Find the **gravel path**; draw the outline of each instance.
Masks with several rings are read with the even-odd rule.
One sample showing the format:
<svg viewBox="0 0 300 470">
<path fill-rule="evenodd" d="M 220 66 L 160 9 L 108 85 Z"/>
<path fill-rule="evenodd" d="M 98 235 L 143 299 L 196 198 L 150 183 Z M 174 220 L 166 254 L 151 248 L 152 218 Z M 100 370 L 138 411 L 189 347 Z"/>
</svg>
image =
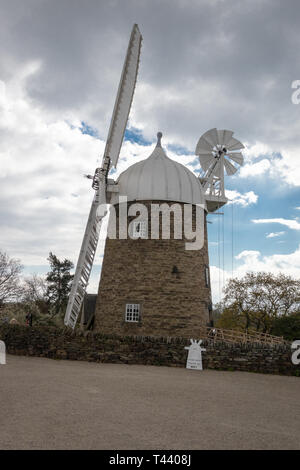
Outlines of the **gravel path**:
<svg viewBox="0 0 300 470">
<path fill-rule="evenodd" d="M 43 358 L 7 356 L 7 365 L 0 365 L 0 449 L 209 449 L 300 449 L 300 378 L 237 372 L 225 372 L 206 370 L 202 372 L 176 368 L 113 364 L 104 364 L 70 361 L 57 361 Z"/>
</svg>

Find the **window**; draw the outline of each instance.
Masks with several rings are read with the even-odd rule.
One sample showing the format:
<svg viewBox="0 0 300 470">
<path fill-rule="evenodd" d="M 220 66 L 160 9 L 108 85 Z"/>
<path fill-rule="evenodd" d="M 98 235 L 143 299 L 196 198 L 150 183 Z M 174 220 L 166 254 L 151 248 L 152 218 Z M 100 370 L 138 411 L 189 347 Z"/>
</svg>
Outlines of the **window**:
<svg viewBox="0 0 300 470">
<path fill-rule="evenodd" d="M 139 322 L 140 318 L 140 304 L 126 304 L 125 321 L 128 322 Z"/>
<path fill-rule="evenodd" d="M 209 287 L 210 286 L 209 271 L 209 267 L 207 266 L 205 266 L 205 283 L 206 287 Z"/>
<path fill-rule="evenodd" d="M 134 221 L 133 224 L 133 237 L 136 238 L 147 238 L 148 233 L 147 228 L 147 222 L 145 221 Z"/>
</svg>

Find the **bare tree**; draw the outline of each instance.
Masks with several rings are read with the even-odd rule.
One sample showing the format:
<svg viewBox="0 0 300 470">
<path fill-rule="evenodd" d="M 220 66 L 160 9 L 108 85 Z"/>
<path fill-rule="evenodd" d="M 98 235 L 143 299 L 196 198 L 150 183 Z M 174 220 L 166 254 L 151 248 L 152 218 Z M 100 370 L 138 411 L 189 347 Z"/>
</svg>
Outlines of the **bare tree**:
<svg viewBox="0 0 300 470">
<path fill-rule="evenodd" d="M 47 297 L 46 295 L 47 291 L 47 286 L 46 281 L 43 277 L 36 274 L 31 274 L 33 275 L 28 276 L 23 279 L 24 299 L 36 302 L 41 301 L 46 301 Z"/>
<path fill-rule="evenodd" d="M 46 280 L 41 276 L 36 275 L 38 274 L 33 274 L 28 276 L 23 279 L 23 293 L 22 300 L 23 304 L 27 306 L 28 310 L 33 304 L 37 308 L 40 313 L 48 313 L 48 308 L 47 285 Z"/>
<path fill-rule="evenodd" d="M 18 259 L 11 258 L 4 252 L 0 251 L 0 309 L 5 302 L 19 300 L 22 293 L 22 288 L 20 284 L 20 274 L 23 268 Z"/>
</svg>

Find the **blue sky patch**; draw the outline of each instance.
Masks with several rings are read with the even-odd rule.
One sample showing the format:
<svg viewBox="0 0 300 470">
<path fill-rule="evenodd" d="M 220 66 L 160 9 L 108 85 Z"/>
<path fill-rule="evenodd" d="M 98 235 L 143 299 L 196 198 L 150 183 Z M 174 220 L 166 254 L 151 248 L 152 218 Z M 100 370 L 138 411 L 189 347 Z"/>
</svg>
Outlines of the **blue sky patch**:
<svg viewBox="0 0 300 470">
<path fill-rule="evenodd" d="M 150 141 L 145 138 L 140 130 L 135 128 L 125 129 L 124 140 L 127 141 L 128 141 L 132 143 L 136 143 L 140 145 L 145 145 L 143 146 L 151 145 L 153 142 Z"/>
<path fill-rule="evenodd" d="M 82 134 L 86 134 L 96 138 L 98 139 L 100 138 L 99 133 L 97 129 L 89 125 L 83 121 L 81 121 L 81 127 L 79 128 L 82 133 Z"/>
</svg>

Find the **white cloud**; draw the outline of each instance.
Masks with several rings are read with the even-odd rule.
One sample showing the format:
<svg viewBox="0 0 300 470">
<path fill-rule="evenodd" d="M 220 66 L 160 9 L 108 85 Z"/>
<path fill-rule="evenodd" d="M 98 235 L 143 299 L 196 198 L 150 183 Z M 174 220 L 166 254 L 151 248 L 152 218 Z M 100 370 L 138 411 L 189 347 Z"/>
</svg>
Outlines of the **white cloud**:
<svg viewBox="0 0 300 470">
<path fill-rule="evenodd" d="M 292 144 L 290 145 L 287 144 L 285 147 L 279 146 L 277 150 L 282 155 L 282 159 L 276 159 L 273 166 L 272 171 L 272 175 L 274 178 L 284 182 L 293 187 L 300 187 L 300 160 L 299 156 L 300 152 L 300 148 Z"/>
<path fill-rule="evenodd" d="M 258 162 L 254 163 L 249 163 L 242 167 L 241 166 L 240 173 L 239 172 L 240 177 L 245 178 L 251 176 L 257 176 L 262 175 L 267 172 L 270 168 L 271 164 L 270 160 L 266 159 L 263 159 Z"/>
<path fill-rule="evenodd" d="M 266 238 L 273 238 L 278 237 L 286 233 L 283 231 L 279 232 L 272 232 L 266 235 Z"/>
<path fill-rule="evenodd" d="M 239 205 L 243 207 L 246 207 L 252 204 L 256 204 L 258 200 L 258 195 L 256 194 L 252 191 L 241 193 L 235 190 L 225 190 L 225 192 L 226 196 L 229 200 L 228 204 L 235 204 Z"/>
<path fill-rule="evenodd" d="M 300 230 L 300 223 L 295 220 L 280 218 L 275 218 L 271 219 L 253 219 L 252 222 L 258 224 L 277 223 L 286 226 L 291 229 L 296 230 Z"/>
<path fill-rule="evenodd" d="M 269 155 L 272 153 L 272 149 L 268 144 L 261 142 L 255 142 L 255 143 L 251 145 L 251 144 L 247 142 L 243 145 L 245 145 L 245 149 L 242 151 L 245 158 L 246 162 L 252 161 L 258 158 L 262 155 Z"/>
<path fill-rule="evenodd" d="M 39 68 L 36 64 L 29 64 L 24 71 L 20 70 L 19 75 L 6 83 L 0 81 L 0 135 L 1 139 L 0 156 L 0 175 L 1 193 L 0 197 L 1 227 L 0 244 L 2 249 L 19 258 L 26 264 L 44 264 L 50 250 L 54 251 L 58 256 L 65 256 L 74 260 L 74 255 L 79 249 L 79 241 L 82 235 L 93 193 L 89 182 L 82 177 L 84 173 L 92 171 L 96 164 L 96 159 L 103 149 L 104 143 L 88 135 L 83 135 L 79 129 L 77 121 L 72 123 L 74 127 L 67 124 L 63 116 L 59 119 L 53 119 L 53 116 L 28 98 L 25 89 L 26 80 L 34 75 Z"/>
<path fill-rule="evenodd" d="M 237 268 L 236 272 L 240 275 L 242 275 L 248 271 L 265 271 L 275 273 L 285 272 L 284 273 L 295 277 L 300 278 L 300 244 L 294 253 L 286 254 L 275 254 L 268 256 L 264 256 L 258 251 L 252 251 L 246 250 L 241 252 L 236 258 L 238 260 L 242 260 L 243 264 Z"/>
<path fill-rule="evenodd" d="M 27 61 L 38 60 L 42 65 L 37 75 L 27 85 L 30 96 L 57 115 L 69 112 L 99 128 L 103 139 L 108 127 L 116 88 L 133 19 L 139 23 L 144 38 L 138 84 L 131 120 L 149 137 L 159 128 L 177 142 L 193 150 L 201 133 L 212 127 L 235 129 L 237 138 L 254 145 L 255 151 L 264 154 L 268 153 L 270 141 L 275 152 L 280 142 L 285 149 L 287 143 L 298 141 L 299 109 L 290 103 L 289 86 L 298 72 L 291 44 L 296 44 L 299 36 L 297 19 L 299 6 L 295 3 L 288 10 L 282 2 L 275 5 L 269 0 L 261 3 L 245 0 L 245 9 L 236 8 L 234 0 L 223 2 L 186 2 L 170 0 L 149 2 L 132 0 L 107 2 L 96 0 L 89 0 L 88 5 L 70 0 L 43 2 L 17 0 L 4 4 L 1 11 L 1 40 L 0 44 L 2 76 L 13 76 L 18 65 Z M 267 32 L 264 20 L 267 16 L 269 25 Z"/>
<path fill-rule="evenodd" d="M 257 272 L 261 271 L 268 272 L 275 274 L 284 273 L 300 280 L 300 245 L 295 251 L 288 254 L 276 254 L 265 256 L 258 250 L 245 250 L 240 253 L 234 258 L 241 263 L 232 271 L 230 270 L 223 270 L 216 266 L 210 266 L 213 303 L 219 302 L 222 297 L 222 291 L 223 287 L 230 278 L 234 277 L 241 278 L 248 272 Z"/>
<path fill-rule="evenodd" d="M 300 186 L 300 159 L 294 157 L 299 155 L 300 149 L 291 142 L 285 142 L 283 146 L 281 143 L 273 144 L 272 146 L 259 143 L 251 146 L 243 151 L 245 157 L 245 165 L 240 170 L 239 175 L 241 178 L 245 178 L 266 175 L 276 180 L 280 183 L 284 182 L 284 183 L 294 187 Z M 260 161 L 256 161 L 259 157 Z"/>
<path fill-rule="evenodd" d="M 271 139 L 272 144 L 268 144 L 261 142 L 257 142 L 253 144 L 246 143 L 243 152 L 245 159 L 245 164 L 241 168 L 239 172 L 239 177 L 244 178 L 266 175 L 276 180 L 280 183 L 284 182 L 284 183 L 294 187 L 300 186 L 300 159 L 294 157 L 299 155 L 300 149 L 298 145 L 292 140 L 292 130 L 290 129 L 291 138 L 283 143 L 279 142 L 274 143 Z"/>
</svg>

